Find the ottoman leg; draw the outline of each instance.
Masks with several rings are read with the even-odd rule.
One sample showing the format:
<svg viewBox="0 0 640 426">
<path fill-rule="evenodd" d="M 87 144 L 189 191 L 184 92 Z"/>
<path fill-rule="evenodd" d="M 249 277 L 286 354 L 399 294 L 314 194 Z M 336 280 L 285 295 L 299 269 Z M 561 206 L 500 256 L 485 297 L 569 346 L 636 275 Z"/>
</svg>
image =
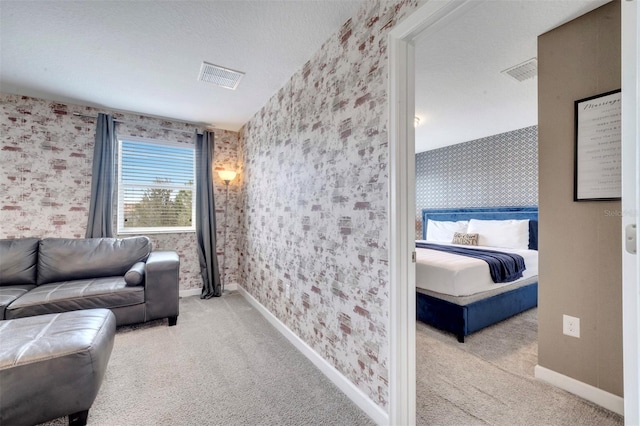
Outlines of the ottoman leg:
<svg viewBox="0 0 640 426">
<path fill-rule="evenodd" d="M 168 318 L 168 325 L 171 326 L 175 326 L 177 323 L 177 316 L 171 316 L 169 317 Z"/>
<path fill-rule="evenodd" d="M 85 426 L 87 422 L 88 414 L 88 410 L 84 410 L 73 414 L 68 415 L 69 425 L 72 426 Z"/>
</svg>

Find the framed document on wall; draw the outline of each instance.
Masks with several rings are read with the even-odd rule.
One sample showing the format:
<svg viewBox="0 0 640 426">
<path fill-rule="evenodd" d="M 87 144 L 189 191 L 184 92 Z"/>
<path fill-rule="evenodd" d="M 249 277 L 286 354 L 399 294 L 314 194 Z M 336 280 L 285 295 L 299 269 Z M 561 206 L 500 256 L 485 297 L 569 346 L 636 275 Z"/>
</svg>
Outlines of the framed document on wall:
<svg viewBox="0 0 640 426">
<path fill-rule="evenodd" d="M 621 90 L 614 91 L 575 101 L 575 157 L 574 180 L 574 201 L 594 201 L 621 200 Z"/>
</svg>

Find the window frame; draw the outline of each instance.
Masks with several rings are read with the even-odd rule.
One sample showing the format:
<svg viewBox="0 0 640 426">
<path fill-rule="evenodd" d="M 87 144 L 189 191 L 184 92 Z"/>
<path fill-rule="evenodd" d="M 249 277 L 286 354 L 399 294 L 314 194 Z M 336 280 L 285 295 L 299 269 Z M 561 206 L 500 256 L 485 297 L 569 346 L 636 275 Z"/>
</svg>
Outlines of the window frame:
<svg viewBox="0 0 640 426">
<path fill-rule="evenodd" d="M 196 154 L 194 145 L 158 139 L 127 136 L 117 136 L 117 157 L 116 161 L 117 169 L 117 200 L 116 231 L 117 235 L 149 234 L 190 233 L 196 233 Z M 129 142 L 168 146 L 191 149 L 193 152 L 193 184 L 191 188 L 192 192 L 191 226 L 181 226 L 169 227 L 168 226 L 124 228 L 124 207 L 125 201 L 124 197 L 125 189 L 131 185 L 123 183 L 122 176 L 123 153 L 122 150 L 123 141 Z M 149 184 L 147 188 L 154 189 L 170 189 L 175 190 L 179 188 L 174 184 Z M 181 190 L 185 187 L 179 187 Z"/>
</svg>

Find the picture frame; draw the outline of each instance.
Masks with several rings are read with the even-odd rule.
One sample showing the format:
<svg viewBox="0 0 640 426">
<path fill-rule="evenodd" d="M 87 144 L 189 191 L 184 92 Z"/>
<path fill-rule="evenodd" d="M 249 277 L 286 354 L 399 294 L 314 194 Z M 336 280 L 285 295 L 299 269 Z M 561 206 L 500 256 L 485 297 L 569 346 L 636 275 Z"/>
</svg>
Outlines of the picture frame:
<svg viewBox="0 0 640 426">
<path fill-rule="evenodd" d="M 621 200 L 621 155 L 622 151 L 621 138 L 621 89 L 615 90 L 575 101 L 574 105 L 575 127 L 574 191 L 574 201 L 610 201 Z"/>
</svg>

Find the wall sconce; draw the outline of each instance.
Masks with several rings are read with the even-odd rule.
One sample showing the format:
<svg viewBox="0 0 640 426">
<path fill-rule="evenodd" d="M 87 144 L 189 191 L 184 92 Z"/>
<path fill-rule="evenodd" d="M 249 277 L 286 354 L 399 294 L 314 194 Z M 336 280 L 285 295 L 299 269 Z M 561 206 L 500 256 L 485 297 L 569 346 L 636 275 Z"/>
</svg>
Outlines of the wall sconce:
<svg viewBox="0 0 640 426">
<path fill-rule="evenodd" d="M 228 209 L 229 187 L 229 182 L 235 178 L 237 174 L 235 171 L 221 170 L 217 172 L 219 176 L 225 183 L 226 188 L 225 205 L 224 224 L 223 257 L 223 261 L 221 279 L 221 284 L 223 294 L 226 280 L 226 264 L 227 252 L 226 248 L 227 236 L 227 213 Z"/>
<path fill-rule="evenodd" d="M 416 116 L 414 118 L 414 128 L 418 127 L 420 124 L 420 118 Z"/>
</svg>

